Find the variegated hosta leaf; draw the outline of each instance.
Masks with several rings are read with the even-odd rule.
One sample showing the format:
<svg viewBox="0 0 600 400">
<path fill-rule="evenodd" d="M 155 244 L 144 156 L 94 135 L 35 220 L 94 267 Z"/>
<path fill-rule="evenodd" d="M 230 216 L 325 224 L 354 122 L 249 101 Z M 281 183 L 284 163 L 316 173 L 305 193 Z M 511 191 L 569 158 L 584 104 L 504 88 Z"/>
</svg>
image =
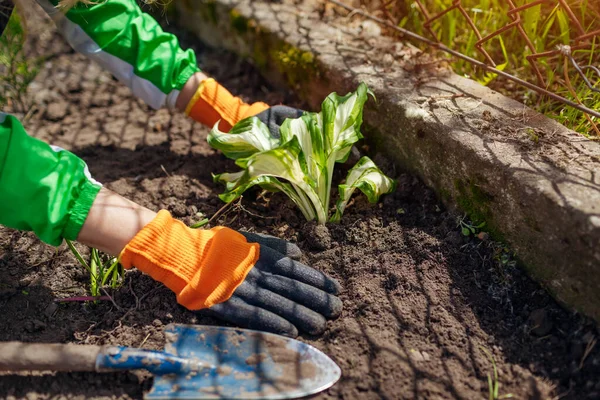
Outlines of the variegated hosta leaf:
<svg viewBox="0 0 600 400">
<path fill-rule="evenodd" d="M 298 138 L 295 135 L 292 139 L 285 143 L 280 147 L 275 149 L 255 154 L 247 159 L 241 159 L 236 162 L 240 167 L 245 168 L 250 176 L 261 176 L 266 175 L 285 179 L 293 185 L 298 193 L 302 192 L 312 202 L 319 223 L 326 223 L 327 216 L 326 211 L 328 206 L 317 196 L 316 183 L 308 173 L 308 169 L 304 155 L 301 150 Z"/>
<path fill-rule="evenodd" d="M 248 173 L 251 177 L 266 175 L 285 179 L 296 184 L 303 182 L 307 171 L 302 168 L 301 162 L 303 158 L 300 153 L 301 149 L 297 138 L 293 138 L 290 141 L 277 148 L 254 154 L 248 158 L 236 160 L 236 164 L 242 168 L 246 169 Z"/>
<path fill-rule="evenodd" d="M 235 200 L 247 189 L 258 184 L 268 189 L 275 188 L 284 192 L 301 208 L 304 215 L 309 219 L 318 218 L 319 222 L 326 220 L 326 207 L 322 206 L 314 189 L 314 183 L 307 179 L 307 172 L 304 158 L 301 152 L 298 137 L 294 137 L 286 143 L 284 143 L 281 147 L 266 151 L 256 153 L 246 158 L 241 158 L 236 161 L 237 165 L 244 169 L 240 172 L 232 174 L 223 174 L 216 176 L 215 180 L 225 183 L 226 191 L 219 197 L 223 200 L 229 202 Z M 281 182 L 277 178 L 284 179 L 290 183 Z"/>
<path fill-rule="evenodd" d="M 319 191 L 324 204 L 329 204 L 333 172 L 335 166 L 335 162 L 345 162 L 349 155 L 353 144 L 363 137 L 360 131 L 362 120 L 363 108 L 369 94 L 372 94 L 365 84 L 361 83 L 355 92 L 340 96 L 335 93 L 330 94 L 322 104 L 322 110 L 319 117 L 319 121 L 322 128 L 326 161 L 324 167 L 328 173 L 323 180 L 327 183 L 327 188 Z"/>
<path fill-rule="evenodd" d="M 241 196 L 245 191 L 254 186 L 258 185 L 266 190 L 274 192 L 280 191 L 285 193 L 300 209 L 307 220 L 312 220 L 316 218 L 314 209 L 309 199 L 301 192 L 297 192 L 291 184 L 279 181 L 276 177 L 268 176 L 260 176 L 253 179 L 249 178 L 245 170 L 238 173 L 228 174 L 227 173 L 214 176 L 215 182 L 225 183 L 226 187 L 225 192 L 219 195 L 219 198 L 226 203 L 232 202 Z"/>
<path fill-rule="evenodd" d="M 244 187 L 244 189 L 240 191 L 240 188 L 243 186 L 241 182 L 246 172 L 242 170 L 236 173 L 224 173 L 216 175 L 213 174 L 213 181 L 220 183 L 225 185 L 225 192 L 219 195 L 219 198 L 225 202 L 228 203 L 238 198 L 249 186 Z M 253 183 L 252 186 L 257 183 Z"/>
<path fill-rule="evenodd" d="M 327 155 L 324 150 L 323 133 L 321 129 L 321 123 L 320 114 L 314 113 L 305 113 L 301 118 L 295 119 L 287 119 L 282 125 L 280 130 L 281 134 L 281 139 L 284 143 L 297 137 L 306 166 L 308 173 L 306 178 L 313 182 L 322 204 L 327 204 L 327 197 L 325 194 L 332 186 L 328 184 L 327 161 Z"/>
<path fill-rule="evenodd" d="M 356 188 L 360 189 L 367 197 L 371 203 L 377 202 L 382 194 L 386 194 L 395 190 L 397 182 L 384 175 L 371 159 L 363 156 L 349 172 L 346 179 L 346 183 L 339 185 L 339 193 L 340 197 L 336 206 L 336 213 L 331 219 L 332 222 L 339 222 L 346 206 Z"/>
<path fill-rule="evenodd" d="M 324 134 L 325 148 L 328 158 L 333 157 L 335 162 L 343 162 L 347 159 L 352 145 L 363 137 L 360 131 L 363 118 L 363 108 L 369 94 L 373 95 L 364 83 L 361 83 L 355 92 L 340 96 L 335 93 L 330 94 L 322 104 L 322 130 Z"/>
<path fill-rule="evenodd" d="M 279 146 L 279 140 L 272 137 L 267 126 L 254 116 L 241 121 L 233 127 L 229 133 L 221 132 L 218 128 L 218 122 L 212 129 L 208 137 L 208 142 L 212 147 L 220 150 L 229 158 L 236 160 L 240 158 L 248 157 L 257 152 L 270 150 Z"/>
<path fill-rule="evenodd" d="M 325 164 L 326 160 L 323 149 L 323 135 L 315 113 L 306 113 L 302 117 L 295 119 L 286 119 L 280 129 L 282 143 L 285 143 L 293 139 L 293 137 L 297 137 L 300 147 L 305 159 L 310 174 L 314 177 L 320 172 L 319 164 L 321 166 Z"/>
</svg>

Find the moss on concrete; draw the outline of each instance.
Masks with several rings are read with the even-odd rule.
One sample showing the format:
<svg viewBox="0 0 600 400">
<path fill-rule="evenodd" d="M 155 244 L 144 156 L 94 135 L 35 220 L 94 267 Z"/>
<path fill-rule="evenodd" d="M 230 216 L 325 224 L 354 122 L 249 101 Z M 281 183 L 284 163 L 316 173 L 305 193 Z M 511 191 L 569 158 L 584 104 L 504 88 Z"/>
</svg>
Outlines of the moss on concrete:
<svg viewBox="0 0 600 400">
<path fill-rule="evenodd" d="M 287 79 L 290 85 L 295 86 L 300 83 L 309 81 L 317 77 L 318 71 L 314 54 L 308 51 L 305 51 L 285 43 L 280 47 L 272 49 L 269 54 L 271 59 L 277 68 Z"/>
<path fill-rule="evenodd" d="M 246 17 L 239 13 L 236 9 L 232 9 L 229 13 L 230 21 L 232 28 L 238 33 L 243 35 L 247 33 L 251 28 L 256 26 L 256 22 L 251 19 L 246 18 Z"/>
<path fill-rule="evenodd" d="M 256 66 L 262 71 L 266 70 L 269 62 L 268 53 L 266 47 L 265 42 L 261 41 L 257 41 L 253 49 L 253 55 L 252 57 Z"/>
<path fill-rule="evenodd" d="M 202 9 L 206 9 L 206 15 L 208 20 L 214 24 L 217 24 L 218 20 L 217 6 L 215 1 L 207 1 Z"/>
<path fill-rule="evenodd" d="M 488 204 L 492 197 L 482 190 L 472 181 L 468 179 L 454 179 L 454 187 L 456 190 L 456 199 L 460 208 L 467 213 L 474 223 L 488 222 L 486 221 L 493 216 Z"/>
<path fill-rule="evenodd" d="M 438 186 L 437 190 L 436 190 L 439 195 L 439 196 L 444 204 L 448 204 L 451 201 L 452 197 L 450 191 L 443 187 L 439 186 Z"/>
</svg>

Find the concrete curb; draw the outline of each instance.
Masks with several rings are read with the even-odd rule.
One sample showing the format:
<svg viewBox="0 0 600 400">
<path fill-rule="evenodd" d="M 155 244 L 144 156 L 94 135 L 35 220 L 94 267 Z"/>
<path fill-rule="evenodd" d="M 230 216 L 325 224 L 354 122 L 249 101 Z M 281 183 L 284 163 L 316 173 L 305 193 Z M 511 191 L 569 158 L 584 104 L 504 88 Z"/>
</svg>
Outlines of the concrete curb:
<svg viewBox="0 0 600 400">
<path fill-rule="evenodd" d="M 456 206 L 475 220 L 484 220 L 493 237 L 509 244 L 532 277 L 543 284 L 560 302 L 600 321 L 600 144 L 583 139 L 580 135 L 516 102 L 474 82 L 444 70 L 439 64 L 398 60 L 403 52 L 410 53 L 411 49 L 377 34 L 377 29 L 337 27 L 322 22 L 317 14 L 283 4 L 245 0 L 189 1 L 175 2 L 178 22 L 210 45 L 223 47 L 250 58 L 273 82 L 290 85 L 316 109 L 330 92 L 344 93 L 354 90 L 361 81 L 365 81 L 378 97 L 377 105 L 370 101 L 365 112 L 365 135 L 375 148 L 390 157 L 402 168 L 416 174 L 435 190 L 446 204 Z"/>
</svg>

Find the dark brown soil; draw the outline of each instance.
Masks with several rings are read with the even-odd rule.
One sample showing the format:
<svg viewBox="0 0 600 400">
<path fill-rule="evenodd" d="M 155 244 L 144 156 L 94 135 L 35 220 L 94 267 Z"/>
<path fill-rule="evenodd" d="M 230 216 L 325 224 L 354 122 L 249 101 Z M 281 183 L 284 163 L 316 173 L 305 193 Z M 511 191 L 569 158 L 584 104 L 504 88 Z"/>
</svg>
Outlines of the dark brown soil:
<svg viewBox="0 0 600 400">
<path fill-rule="evenodd" d="M 455 215 L 443 208 L 432 192 L 418 180 L 395 169 L 378 156 L 375 162 L 400 182 L 397 192 L 373 207 L 360 196 L 349 206 L 341 224 L 315 230 L 281 194 L 262 196 L 253 191 L 220 215 L 217 224 L 274 234 L 297 242 L 305 252 L 305 262 L 338 278 L 343 284 L 344 311 L 321 338 L 303 338 L 331 356 L 343 369 L 342 381 L 316 398 L 373 399 L 419 398 L 424 399 L 489 399 L 488 374 L 492 374 L 492 356 L 498 371 L 499 393 L 521 399 L 600 399 L 600 346 L 594 346 L 599 333 L 590 321 L 560 308 L 541 287 L 529 280 L 513 262 L 508 252 L 495 242 L 462 235 Z M 26 125 L 30 134 L 74 151 L 86 160 L 94 176 L 115 191 L 155 210 L 165 207 L 188 224 L 203 218 L 198 213 L 211 216 L 224 205 L 216 198 L 222 189 L 213 183 L 210 174 L 234 168 L 232 163 L 206 145 L 207 129 L 165 110 L 153 111 L 132 97 L 129 91 L 94 64 L 71 51 L 46 23 L 39 23 L 30 38 L 30 52 L 50 56 L 31 89 L 37 107 Z M 216 323 L 179 307 L 170 291 L 137 272 L 128 272 L 123 287 L 110 293 L 115 302 L 56 304 L 54 298 L 86 294 L 87 275 L 63 245 L 58 250 L 44 245 L 31 234 L 0 228 L 0 340 L 127 345 L 159 350 L 164 345 L 163 326 L 169 322 Z M 144 372 L 105 374 L 78 373 L 0 374 L 0 399 L 140 398 L 150 387 L 153 379 Z M 228 54 L 206 48 L 183 37 L 184 45 L 196 48 L 203 69 L 247 99 L 302 106 L 291 95 L 273 89 L 248 64 Z M 306 235 L 318 232 L 318 240 Z"/>
</svg>

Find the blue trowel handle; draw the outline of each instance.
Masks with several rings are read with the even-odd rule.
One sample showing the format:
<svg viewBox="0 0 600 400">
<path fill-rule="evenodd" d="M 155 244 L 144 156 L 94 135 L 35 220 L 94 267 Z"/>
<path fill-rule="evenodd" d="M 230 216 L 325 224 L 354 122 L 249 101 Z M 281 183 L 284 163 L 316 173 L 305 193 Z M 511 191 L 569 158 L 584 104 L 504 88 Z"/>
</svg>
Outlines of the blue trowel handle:
<svg viewBox="0 0 600 400">
<path fill-rule="evenodd" d="M 123 347 L 67 344 L 46 344 L 15 342 L 0 342 L 0 371 L 98 371 L 145 369 L 156 375 L 197 371 L 203 367 L 197 362 L 162 352 Z"/>
<path fill-rule="evenodd" d="M 201 370 L 205 368 L 198 361 L 180 357 L 164 352 L 124 347 L 110 346 L 102 348 L 96 359 L 96 371 L 111 370 L 122 370 L 145 369 L 155 375 L 178 374 Z"/>
</svg>

